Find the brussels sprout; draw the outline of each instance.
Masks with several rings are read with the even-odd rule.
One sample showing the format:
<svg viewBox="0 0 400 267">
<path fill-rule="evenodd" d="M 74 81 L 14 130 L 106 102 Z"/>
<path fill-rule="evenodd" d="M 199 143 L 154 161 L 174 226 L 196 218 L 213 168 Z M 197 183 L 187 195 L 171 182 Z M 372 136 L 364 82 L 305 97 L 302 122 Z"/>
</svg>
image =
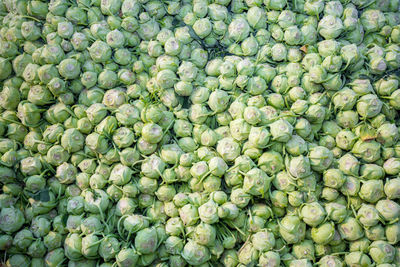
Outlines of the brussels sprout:
<svg viewBox="0 0 400 267">
<path fill-rule="evenodd" d="M 399 178 L 395 178 L 387 181 L 384 186 L 384 192 L 386 196 L 390 199 L 396 199 L 400 197 L 400 193 L 397 185 L 399 184 L 400 180 Z"/>
<path fill-rule="evenodd" d="M 0 228 L 3 232 L 10 233 L 16 232 L 16 231 L 20 229 L 25 222 L 25 219 L 23 213 L 18 209 L 11 207 L 7 208 L 3 208 L 0 213 L 0 219 L 1 217 L 0 223 Z"/>
<path fill-rule="evenodd" d="M 357 217 L 362 224 L 367 227 L 376 226 L 374 225 L 378 224 L 380 219 L 378 211 L 373 205 L 366 204 L 362 204 L 360 209 L 357 212 Z"/>
<path fill-rule="evenodd" d="M 199 219 L 198 215 L 199 216 L 197 208 L 190 204 L 185 204 L 179 209 L 179 213 L 180 217 L 185 225 L 187 226 L 191 226 L 195 224 L 198 220 Z"/>
<path fill-rule="evenodd" d="M 116 256 L 116 262 L 119 267 L 126 266 L 131 266 L 136 264 L 139 258 L 139 256 L 135 250 L 130 248 L 122 248 Z"/>
<path fill-rule="evenodd" d="M 184 247 L 182 253 L 181 251 L 181 256 L 190 264 L 195 266 L 200 265 L 206 262 L 210 259 L 211 256 L 209 251 L 207 247 L 201 245 L 192 240 L 189 240 Z"/>
<path fill-rule="evenodd" d="M 367 162 L 371 163 L 379 159 L 380 157 L 380 152 L 381 148 L 380 144 L 374 141 L 366 141 L 358 140 L 354 145 L 351 151 L 356 156 L 361 158 Z"/>
<path fill-rule="evenodd" d="M 225 161 L 230 162 L 237 158 L 240 154 L 240 145 L 233 138 L 227 137 L 218 141 L 217 146 L 217 151 Z"/>
<path fill-rule="evenodd" d="M 203 223 L 204 222 L 210 224 L 217 222 L 219 218 L 217 212 L 218 212 L 217 208 L 218 208 L 216 203 L 215 202 L 210 200 L 199 207 L 198 211 L 199 217 Z"/>
<path fill-rule="evenodd" d="M 395 254 L 395 251 L 394 247 L 389 244 L 385 241 L 375 241 L 373 242 L 372 242 L 369 248 L 369 254 L 374 261 L 379 264 L 392 262 L 393 259 Z"/>
<path fill-rule="evenodd" d="M 386 160 L 383 166 L 384 170 L 385 170 L 386 174 L 393 175 L 394 175 L 398 174 L 400 170 L 399 169 L 399 163 L 400 163 L 398 159 L 396 158 L 388 158 L 390 159 Z"/>
<path fill-rule="evenodd" d="M 372 264 L 371 261 L 370 257 L 362 252 L 351 252 L 345 256 L 345 261 L 347 265 L 356 264 L 360 265 L 361 266 L 368 266 Z"/>
<path fill-rule="evenodd" d="M 201 224 L 197 225 L 194 231 L 194 241 L 201 245 L 210 246 L 215 242 L 216 238 L 216 229 L 211 225 L 203 223 L 199 223 Z"/>
<path fill-rule="evenodd" d="M 318 263 L 322 266 L 341 266 L 343 265 L 343 261 L 337 256 L 333 255 L 325 255 L 327 256 L 323 256 Z"/>
<path fill-rule="evenodd" d="M 155 252 L 157 248 L 158 244 L 157 233 L 155 229 L 153 228 L 146 228 L 144 229 L 139 231 L 136 236 L 135 239 L 135 247 L 138 252 L 141 253 L 147 254 Z"/>
<path fill-rule="evenodd" d="M 280 223 L 279 228 L 279 232 L 284 240 L 288 243 L 292 244 L 297 243 L 304 239 L 305 235 L 305 223 L 301 222 L 300 218 L 294 215 L 288 215 L 283 218 Z"/>
<path fill-rule="evenodd" d="M 37 241 L 31 242 L 33 243 L 29 246 L 27 254 L 32 257 L 36 258 L 40 258 L 44 256 L 46 253 L 46 249 L 43 243 L 43 241 L 39 240 L 35 240 Z"/>
<path fill-rule="evenodd" d="M 45 264 L 49 266 L 55 266 L 59 265 L 65 260 L 65 256 L 64 249 L 60 248 L 59 248 L 52 250 L 47 253 L 44 258 Z"/>
<path fill-rule="evenodd" d="M 64 248 L 65 254 L 68 258 L 73 259 L 78 259 L 82 256 L 81 252 L 82 246 L 82 238 L 78 235 L 79 234 L 73 233 L 66 237 L 64 244 Z"/>
<path fill-rule="evenodd" d="M 277 173 L 283 169 L 284 165 L 282 155 L 275 151 L 269 150 L 264 153 L 259 157 L 258 161 L 258 165 L 260 168 L 262 170 L 268 174 L 271 175 Z"/>
<path fill-rule="evenodd" d="M 338 226 L 338 230 L 343 239 L 350 241 L 353 241 L 358 239 L 364 236 L 364 232 L 360 225 L 356 219 L 352 217 L 348 217 Z"/>
<path fill-rule="evenodd" d="M 272 249 L 275 245 L 275 238 L 273 234 L 267 230 L 263 230 L 265 231 L 256 232 L 258 233 L 253 234 L 251 238 L 254 248 L 261 252 L 268 251 Z"/>
<path fill-rule="evenodd" d="M 378 115 L 382 108 L 382 103 L 380 99 L 376 96 L 372 94 L 366 94 L 368 95 L 363 95 L 357 102 L 357 111 L 361 117 L 370 118 L 374 117 L 374 116 Z"/>
<path fill-rule="evenodd" d="M 370 9 L 365 12 L 360 16 L 360 20 L 366 32 L 370 32 L 377 31 L 384 25 L 385 19 L 383 14 L 380 10 Z"/>
<path fill-rule="evenodd" d="M 243 41 L 248 35 L 250 31 L 250 27 L 247 21 L 243 18 L 236 18 L 230 23 L 228 29 L 230 39 L 231 38 L 235 41 Z"/>
<path fill-rule="evenodd" d="M 270 130 L 273 140 L 281 142 L 288 142 L 292 136 L 293 128 L 293 126 L 287 121 L 283 119 L 280 119 L 270 124 Z"/>
<path fill-rule="evenodd" d="M 360 189 L 359 196 L 364 200 L 371 203 L 375 203 L 384 196 L 383 186 L 383 182 L 380 180 L 368 180 L 363 183 Z"/>
<path fill-rule="evenodd" d="M 61 234 L 57 232 L 50 231 L 43 239 L 44 244 L 48 250 L 53 250 L 61 247 L 62 245 L 62 238 L 63 238 Z"/>
<path fill-rule="evenodd" d="M 381 200 L 376 203 L 376 208 L 379 213 L 386 221 L 390 221 L 395 220 L 399 211 L 400 206 L 395 202 L 391 200 Z M 390 211 L 390 212 L 387 211 L 391 210 Z"/>
<path fill-rule="evenodd" d="M 21 249 L 25 250 L 26 249 L 31 245 L 34 240 L 34 238 L 32 232 L 27 229 L 22 229 L 15 234 L 14 238 L 11 242 L 12 245 L 16 246 Z"/>
<path fill-rule="evenodd" d="M 288 170 L 291 176 L 292 175 L 295 179 L 302 178 L 303 178 L 310 175 L 311 174 L 310 163 L 309 158 L 303 156 L 303 155 L 299 155 L 301 156 L 293 157 L 290 161 L 288 166 Z"/>
<path fill-rule="evenodd" d="M 9 266 L 30 266 L 30 261 L 29 257 L 22 254 L 14 254 L 7 260 L 6 264 Z"/>
<path fill-rule="evenodd" d="M 370 241 L 365 237 L 358 240 L 351 242 L 349 248 L 350 252 L 354 252 L 358 251 L 366 253 L 367 251 L 368 253 L 369 244 L 370 246 L 371 241 Z"/>
<path fill-rule="evenodd" d="M 118 240 L 116 238 L 112 237 L 106 237 L 102 239 L 102 240 L 99 247 L 98 254 L 106 261 L 108 261 L 112 259 L 117 255 L 120 250 L 120 244 Z"/>
<path fill-rule="evenodd" d="M 311 168 L 316 171 L 322 171 L 328 169 L 331 164 L 332 164 L 333 160 L 333 156 L 332 152 L 328 149 L 324 147 L 320 146 L 317 146 L 310 149 L 309 154 Z"/>
<path fill-rule="evenodd" d="M 293 192 L 295 188 L 295 184 L 293 179 L 286 171 L 282 171 L 278 173 L 277 173 L 275 177 L 273 178 L 272 182 L 275 188 L 287 192 Z"/>
<path fill-rule="evenodd" d="M 345 178 L 342 172 L 338 169 L 329 169 L 324 172 L 323 177 L 325 186 L 331 187 L 332 188 L 339 189 L 345 182 Z"/>
<path fill-rule="evenodd" d="M 325 209 L 327 213 L 327 217 L 328 217 L 333 221 L 337 223 L 341 223 L 347 217 L 347 213 L 346 206 L 342 205 L 343 204 L 332 202 L 330 202 L 325 204 Z"/>
<path fill-rule="evenodd" d="M 263 171 L 262 170 L 257 168 L 253 168 L 245 174 L 243 183 L 243 187 L 244 191 L 252 195 L 259 195 L 264 198 L 265 193 L 269 190 L 271 178 L 269 178 L 267 174 Z"/>
<path fill-rule="evenodd" d="M 397 243 L 399 240 L 399 233 L 400 227 L 399 223 L 392 223 L 394 224 L 387 225 L 385 228 L 385 236 L 388 242 L 393 245 Z"/>
<path fill-rule="evenodd" d="M 379 224 L 372 227 L 366 228 L 365 231 L 365 235 L 368 239 L 372 241 L 381 240 L 385 239 L 385 232 L 384 228 L 380 225 Z"/>
</svg>

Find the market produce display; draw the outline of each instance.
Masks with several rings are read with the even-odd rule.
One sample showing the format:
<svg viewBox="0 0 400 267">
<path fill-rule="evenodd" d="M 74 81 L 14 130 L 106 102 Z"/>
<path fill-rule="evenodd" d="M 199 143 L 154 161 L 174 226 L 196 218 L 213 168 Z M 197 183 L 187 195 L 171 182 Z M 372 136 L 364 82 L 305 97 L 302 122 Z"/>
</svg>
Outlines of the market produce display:
<svg viewBox="0 0 400 267">
<path fill-rule="evenodd" d="M 0 262 L 6 267 L 116 267 L 143 266 L 166 267 L 200 266 L 255 267 L 400 267 L 400 88 L 400 0 L 394 0 L 117 0 L 0 0 Z"/>
</svg>

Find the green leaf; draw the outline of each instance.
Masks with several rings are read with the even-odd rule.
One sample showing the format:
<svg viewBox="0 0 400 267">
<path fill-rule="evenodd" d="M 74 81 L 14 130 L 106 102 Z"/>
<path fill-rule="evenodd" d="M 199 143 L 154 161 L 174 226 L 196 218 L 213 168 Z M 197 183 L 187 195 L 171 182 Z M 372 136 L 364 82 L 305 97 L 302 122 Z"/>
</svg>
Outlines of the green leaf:
<svg viewBox="0 0 400 267">
<path fill-rule="evenodd" d="M 50 201 L 50 197 L 49 192 L 46 188 L 46 190 L 41 191 L 39 195 L 40 201 L 45 202 L 46 202 Z"/>
</svg>

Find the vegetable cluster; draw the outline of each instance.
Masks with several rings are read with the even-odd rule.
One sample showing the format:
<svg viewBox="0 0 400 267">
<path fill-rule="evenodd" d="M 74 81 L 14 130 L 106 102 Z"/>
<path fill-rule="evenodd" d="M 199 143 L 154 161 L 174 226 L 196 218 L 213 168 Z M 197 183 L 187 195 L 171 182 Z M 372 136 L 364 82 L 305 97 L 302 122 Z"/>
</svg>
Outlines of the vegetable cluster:
<svg viewBox="0 0 400 267">
<path fill-rule="evenodd" d="M 400 87 L 400 0 L 292 0 L 50 0 L 1 0 L 0 5 L 0 249 L 7 267 L 75 266 L 84 267 L 138 266 L 171 267 L 195 266 L 326 267 L 358 266 L 400 267 Z"/>
</svg>

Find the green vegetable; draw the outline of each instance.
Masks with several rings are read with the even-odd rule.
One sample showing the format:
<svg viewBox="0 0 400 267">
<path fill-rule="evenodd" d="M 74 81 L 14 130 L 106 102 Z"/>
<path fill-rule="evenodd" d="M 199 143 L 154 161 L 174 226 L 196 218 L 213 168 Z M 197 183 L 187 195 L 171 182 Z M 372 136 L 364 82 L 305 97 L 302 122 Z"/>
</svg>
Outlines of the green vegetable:
<svg viewBox="0 0 400 267">
<path fill-rule="evenodd" d="M 400 44 L 399 1 L 256 0 L 174 1 L 145 0 L 13 1 L 0 2 L 0 244 L 6 266 L 262 266 L 399 266 L 400 217 L 400 142 L 400 92 L 399 88 Z"/>
</svg>

